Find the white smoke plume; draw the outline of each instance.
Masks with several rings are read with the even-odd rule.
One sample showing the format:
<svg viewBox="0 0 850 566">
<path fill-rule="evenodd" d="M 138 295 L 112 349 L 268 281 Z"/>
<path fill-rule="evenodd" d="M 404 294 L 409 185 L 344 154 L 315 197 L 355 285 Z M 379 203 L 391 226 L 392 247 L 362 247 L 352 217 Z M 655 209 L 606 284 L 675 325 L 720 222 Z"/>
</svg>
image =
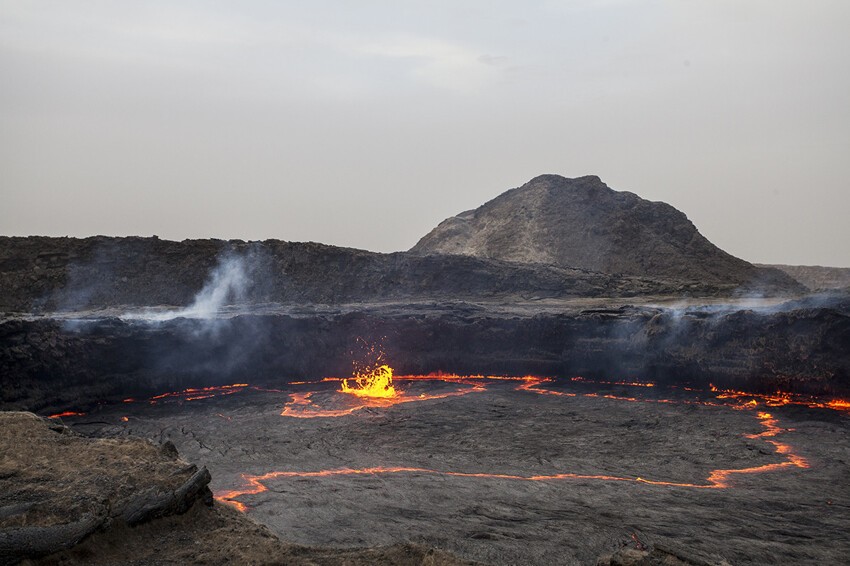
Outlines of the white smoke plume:
<svg viewBox="0 0 850 566">
<path fill-rule="evenodd" d="M 220 258 L 218 265 L 213 270 L 204 286 L 195 296 L 192 303 L 185 308 L 162 311 L 147 310 L 141 313 L 126 313 L 120 318 L 130 320 L 143 320 L 155 322 L 166 321 L 179 318 L 202 319 L 206 320 L 215 318 L 222 310 L 223 306 L 237 304 L 244 300 L 251 283 L 244 257 L 227 255 Z"/>
</svg>

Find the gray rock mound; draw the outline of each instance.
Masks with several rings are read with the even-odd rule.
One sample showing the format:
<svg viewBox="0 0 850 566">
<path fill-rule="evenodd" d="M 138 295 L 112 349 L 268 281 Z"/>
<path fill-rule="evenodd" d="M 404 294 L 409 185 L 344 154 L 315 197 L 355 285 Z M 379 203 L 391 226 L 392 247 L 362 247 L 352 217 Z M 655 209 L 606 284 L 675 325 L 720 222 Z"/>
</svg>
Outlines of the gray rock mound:
<svg viewBox="0 0 850 566">
<path fill-rule="evenodd" d="M 508 191 L 479 207 L 445 220 L 416 244 L 410 251 L 423 254 L 458 254 L 518 262 L 551 264 L 601 272 L 726 284 L 798 285 L 789 276 L 776 270 L 758 268 L 723 251 L 706 239 L 683 213 L 665 203 L 647 201 L 632 193 L 612 190 L 595 175 L 571 179 L 555 175 L 542 175 L 517 188 Z"/>
</svg>

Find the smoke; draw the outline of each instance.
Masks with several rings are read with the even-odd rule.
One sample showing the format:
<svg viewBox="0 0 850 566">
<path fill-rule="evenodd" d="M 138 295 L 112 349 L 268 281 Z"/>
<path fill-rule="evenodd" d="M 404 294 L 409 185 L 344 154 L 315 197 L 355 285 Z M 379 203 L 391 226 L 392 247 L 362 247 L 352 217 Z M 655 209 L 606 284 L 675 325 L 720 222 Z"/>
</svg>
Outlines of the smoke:
<svg viewBox="0 0 850 566">
<path fill-rule="evenodd" d="M 205 285 L 195 297 L 191 305 L 181 311 L 177 311 L 179 316 L 190 318 L 213 318 L 225 304 L 232 304 L 244 301 L 250 283 L 248 277 L 244 257 L 223 257 Z"/>
<path fill-rule="evenodd" d="M 218 265 L 214 268 L 203 287 L 195 296 L 191 304 L 185 308 L 162 311 L 157 311 L 149 309 L 140 313 L 125 313 L 120 318 L 127 320 L 142 320 L 152 322 L 162 322 L 180 318 L 211 320 L 217 318 L 222 312 L 224 307 L 241 303 L 245 301 L 252 283 L 247 262 L 245 257 L 226 254 L 220 257 Z"/>
<path fill-rule="evenodd" d="M 205 385 L 220 383 L 223 378 L 234 378 L 238 373 L 240 382 L 245 380 L 242 369 L 258 349 L 267 343 L 268 337 L 263 333 L 261 324 L 251 317 L 236 316 L 257 299 L 257 293 L 261 291 L 255 281 L 263 272 L 263 253 L 253 248 L 238 253 L 232 250 L 223 252 L 219 257 L 217 264 L 210 272 L 202 288 L 197 292 L 189 305 L 180 309 L 159 310 L 150 308 L 140 312 L 127 312 L 119 318 L 128 321 L 137 321 L 157 328 L 154 335 L 161 338 L 148 344 L 146 365 L 162 375 L 193 375 Z"/>
</svg>

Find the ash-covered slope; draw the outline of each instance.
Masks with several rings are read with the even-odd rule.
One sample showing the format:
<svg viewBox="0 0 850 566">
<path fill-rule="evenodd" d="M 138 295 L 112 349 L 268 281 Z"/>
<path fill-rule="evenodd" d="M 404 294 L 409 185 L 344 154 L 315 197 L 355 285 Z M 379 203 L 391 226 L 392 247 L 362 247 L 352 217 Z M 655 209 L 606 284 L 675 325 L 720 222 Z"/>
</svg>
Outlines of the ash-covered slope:
<svg viewBox="0 0 850 566">
<path fill-rule="evenodd" d="M 595 175 L 572 179 L 554 175 L 542 175 L 517 188 L 508 191 L 479 207 L 445 220 L 416 244 L 410 251 L 425 254 L 459 254 L 518 262 L 554 264 L 600 272 L 738 285 L 757 283 L 793 287 L 797 282 L 777 270 L 758 268 L 721 250 L 701 235 L 685 214 L 665 203 L 647 201 L 632 193 L 612 190 Z"/>
</svg>

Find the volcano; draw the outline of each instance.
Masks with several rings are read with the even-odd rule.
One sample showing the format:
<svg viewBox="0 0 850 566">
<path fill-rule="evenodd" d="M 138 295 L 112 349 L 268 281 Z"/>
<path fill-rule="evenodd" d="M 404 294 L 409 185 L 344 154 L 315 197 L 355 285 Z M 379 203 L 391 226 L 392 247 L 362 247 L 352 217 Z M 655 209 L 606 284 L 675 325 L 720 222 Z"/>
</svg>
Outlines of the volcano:
<svg viewBox="0 0 850 566">
<path fill-rule="evenodd" d="M 850 553 L 846 478 L 850 472 L 850 295 L 840 290 L 814 294 L 782 272 L 752 265 L 715 247 L 675 208 L 609 189 L 598 177 L 567 178 L 546 174 L 439 225 L 408 252 L 384 254 L 312 243 L 93 237 L 89 238 L 0 238 L 0 409 L 41 414 L 1 416 L 0 486 L 0 555 L 65 564 L 233 563 L 388 564 L 588 564 L 688 564 L 841 563 Z M 79 464 L 70 456 L 88 444 L 99 451 Z M 89 490 L 83 510 L 76 480 Z M 153 465 L 162 467 L 162 478 L 142 473 Z"/>
<path fill-rule="evenodd" d="M 516 262 L 551 264 L 600 272 L 704 282 L 745 284 L 756 282 L 793 288 L 798 285 L 792 278 L 776 269 L 757 267 L 725 252 L 706 239 L 683 213 L 666 203 L 647 201 L 632 193 L 612 190 L 596 176 L 569 178 L 556 175 L 540 175 L 520 187 L 508 191 L 477 208 L 446 219 L 419 241 L 410 251 L 421 254 L 457 254 Z"/>
</svg>

